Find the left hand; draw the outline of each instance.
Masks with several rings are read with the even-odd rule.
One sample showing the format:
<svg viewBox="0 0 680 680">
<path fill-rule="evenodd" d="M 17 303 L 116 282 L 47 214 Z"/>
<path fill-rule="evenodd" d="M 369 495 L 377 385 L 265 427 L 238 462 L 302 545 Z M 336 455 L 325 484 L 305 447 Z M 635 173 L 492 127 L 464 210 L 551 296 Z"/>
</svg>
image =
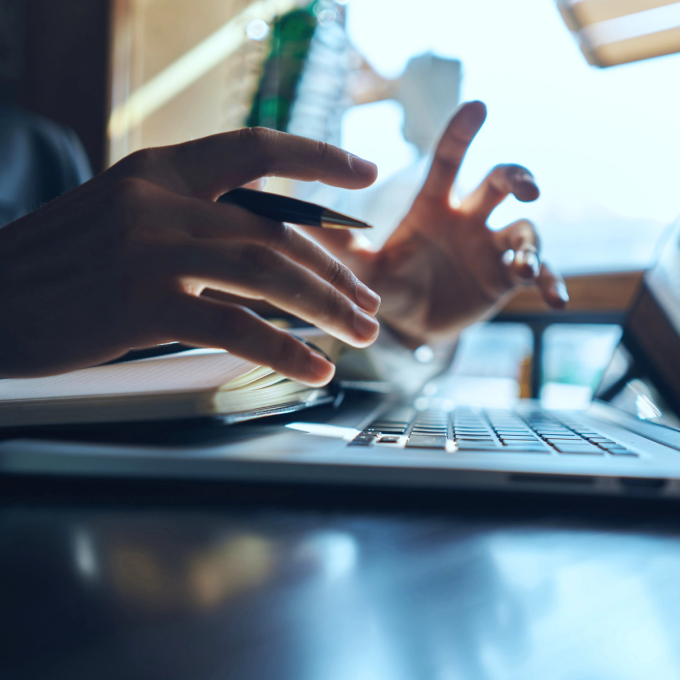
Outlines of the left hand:
<svg viewBox="0 0 680 680">
<path fill-rule="evenodd" d="M 476 190 L 455 207 L 451 206 L 449 196 L 465 153 L 486 118 L 486 106 L 480 102 L 470 102 L 460 107 L 450 122 L 437 148 L 427 179 L 408 213 L 381 249 L 377 251 L 364 247 L 353 234 L 315 230 L 314 236 L 345 262 L 357 275 L 383 298 L 379 316 L 411 346 L 453 337 L 467 325 L 493 314 L 521 284 L 535 284 L 550 308 L 562 309 L 569 299 L 563 279 L 539 260 L 539 239 L 532 224 L 526 220 L 519 220 L 499 231 L 493 231 L 486 225 L 489 215 L 510 193 L 523 202 L 534 201 L 540 193 L 529 170 L 517 165 L 500 165 L 495 167 Z"/>
</svg>

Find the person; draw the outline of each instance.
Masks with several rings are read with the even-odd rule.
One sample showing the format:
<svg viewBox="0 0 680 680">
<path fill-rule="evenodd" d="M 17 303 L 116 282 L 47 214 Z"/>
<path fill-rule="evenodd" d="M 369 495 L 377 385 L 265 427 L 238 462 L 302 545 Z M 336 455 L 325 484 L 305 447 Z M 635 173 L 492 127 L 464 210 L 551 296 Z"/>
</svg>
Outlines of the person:
<svg viewBox="0 0 680 680">
<path fill-rule="evenodd" d="M 314 230 L 311 238 L 289 226 L 254 215 L 235 206 L 214 202 L 220 194 L 267 176 L 280 176 L 358 190 L 375 182 L 377 166 L 331 145 L 262 128 L 247 128 L 176 145 L 135 152 L 95 178 L 0 229 L 1 296 L 0 377 L 36 377 L 70 371 L 110 361 L 136 348 L 177 341 L 193 345 L 223 348 L 252 362 L 265 364 L 291 378 L 314 386 L 326 384 L 334 375 L 334 366 L 309 346 L 250 311 L 247 300 L 264 300 L 359 348 L 375 342 L 382 322 L 408 347 L 455 338 L 463 327 L 492 313 L 522 283 L 533 282 L 551 307 L 562 308 L 569 299 L 562 279 L 539 261 L 539 241 L 532 223 L 522 219 L 499 231 L 491 231 L 485 222 L 493 209 L 510 193 L 523 202 L 537 199 L 539 191 L 530 171 L 518 165 L 498 165 L 457 208 L 449 205 L 449 194 L 466 151 L 484 121 L 486 110 L 481 101 L 462 104 L 451 120 L 437 148 L 427 179 L 407 215 L 380 249 L 367 248 L 351 233 Z M 229 302 L 200 295 L 207 288 L 239 296 L 243 301 Z"/>
</svg>

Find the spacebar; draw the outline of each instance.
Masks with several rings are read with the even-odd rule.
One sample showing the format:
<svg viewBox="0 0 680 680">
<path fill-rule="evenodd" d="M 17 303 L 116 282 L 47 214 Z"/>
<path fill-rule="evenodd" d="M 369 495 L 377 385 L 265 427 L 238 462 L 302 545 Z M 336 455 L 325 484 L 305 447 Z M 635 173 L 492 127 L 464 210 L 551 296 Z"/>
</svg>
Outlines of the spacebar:
<svg viewBox="0 0 680 680">
<path fill-rule="evenodd" d="M 445 448 L 447 439 L 445 436 L 421 435 L 416 434 L 409 437 L 406 447 L 413 448 Z"/>
</svg>

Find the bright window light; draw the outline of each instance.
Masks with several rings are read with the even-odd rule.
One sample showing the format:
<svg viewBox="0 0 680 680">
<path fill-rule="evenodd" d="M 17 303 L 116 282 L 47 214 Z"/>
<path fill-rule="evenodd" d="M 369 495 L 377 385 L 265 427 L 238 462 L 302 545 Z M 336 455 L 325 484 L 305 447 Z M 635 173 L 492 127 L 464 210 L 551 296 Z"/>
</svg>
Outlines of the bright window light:
<svg viewBox="0 0 680 680">
<path fill-rule="evenodd" d="M 555 4 L 544 0 L 483 0 L 421 0 L 415 13 L 407 1 L 365 0 L 348 5 L 348 36 L 383 77 L 398 78 L 410 58 L 428 51 L 462 61 L 461 100 L 481 99 L 488 105 L 488 120 L 470 149 L 459 176 L 459 195 L 469 193 L 496 163 L 519 162 L 535 174 L 542 196 L 530 205 L 509 199 L 492 214 L 491 225 L 499 228 L 523 216 L 533 221 L 541 231 L 544 257 L 566 273 L 646 267 L 654 260 L 655 246 L 664 228 L 680 214 L 677 164 L 680 157 L 680 89 L 676 85 L 680 68 L 680 55 L 642 61 L 610 69 L 594 69 L 583 59 Z M 367 151 L 379 146 L 384 159 L 405 146 L 398 125 L 380 126 L 373 121 L 356 121 L 351 130 L 352 149 Z M 405 157 L 391 161 L 394 170 L 409 160 Z"/>
</svg>

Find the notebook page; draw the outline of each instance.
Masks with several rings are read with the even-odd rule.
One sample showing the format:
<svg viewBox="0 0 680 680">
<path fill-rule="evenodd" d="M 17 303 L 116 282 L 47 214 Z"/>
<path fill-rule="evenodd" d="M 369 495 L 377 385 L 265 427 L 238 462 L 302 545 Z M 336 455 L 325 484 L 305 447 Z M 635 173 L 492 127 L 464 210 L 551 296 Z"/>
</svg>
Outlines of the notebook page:
<svg viewBox="0 0 680 680">
<path fill-rule="evenodd" d="M 206 390 L 215 389 L 256 369 L 257 365 L 226 352 L 216 352 L 171 356 L 84 369 L 65 374 L 41 378 L 15 379 L 0 380 L 0 402 L 8 400 L 34 399 L 152 393 Z"/>
</svg>

